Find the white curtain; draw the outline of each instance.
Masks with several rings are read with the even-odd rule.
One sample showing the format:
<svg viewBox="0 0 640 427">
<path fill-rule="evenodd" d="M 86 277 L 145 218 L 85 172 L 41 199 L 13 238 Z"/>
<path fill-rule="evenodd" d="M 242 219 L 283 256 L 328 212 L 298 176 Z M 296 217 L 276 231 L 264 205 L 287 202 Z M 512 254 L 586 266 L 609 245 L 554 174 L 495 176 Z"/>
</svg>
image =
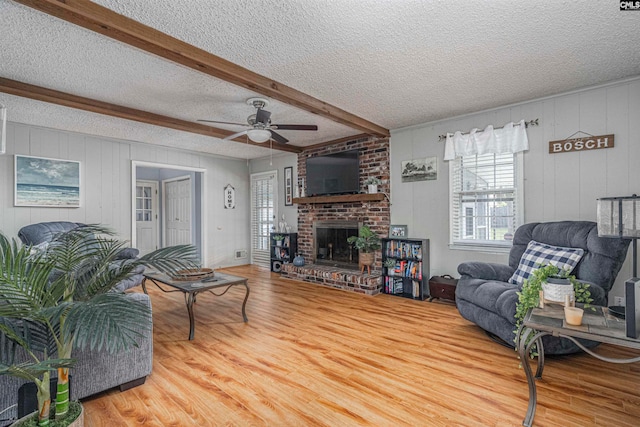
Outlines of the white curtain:
<svg viewBox="0 0 640 427">
<path fill-rule="evenodd" d="M 526 127 L 523 119 L 517 124 L 510 122 L 500 129 L 495 129 L 490 125 L 485 128 L 484 131 L 478 132 L 477 128 L 472 129 L 468 134 L 462 134 L 459 130 L 453 134 L 447 133 L 446 139 L 444 160 L 452 160 L 457 157 L 461 157 L 473 155 L 512 153 L 528 150 L 529 146 L 526 131 Z"/>
</svg>

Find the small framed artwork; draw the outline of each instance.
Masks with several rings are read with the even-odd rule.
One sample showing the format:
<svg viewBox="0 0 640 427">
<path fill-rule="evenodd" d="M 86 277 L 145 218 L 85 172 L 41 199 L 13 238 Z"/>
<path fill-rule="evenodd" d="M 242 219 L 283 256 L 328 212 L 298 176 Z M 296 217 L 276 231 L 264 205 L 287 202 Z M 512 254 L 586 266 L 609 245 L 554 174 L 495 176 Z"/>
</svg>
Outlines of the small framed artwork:
<svg viewBox="0 0 640 427">
<path fill-rule="evenodd" d="M 407 237 L 408 233 L 407 231 L 409 226 L 405 225 L 391 225 L 389 231 L 389 237 Z"/>
<path fill-rule="evenodd" d="M 293 205 L 293 196 L 292 173 L 292 167 L 284 167 L 284 179 L 285 201 L 285 206 L 289 206 Z"/>
<path fill-rule="evenodd" d="M 437 180 L 437 157 L 429 157 L 427 158 L 402 161 L 401 166 L 401 178 L 402 182 L 411 182 L 427 180 Z"/>
<path fill-rule="evenodd" d="M 14 206 L 43 207 L 80 207 L 80 193 L 81 189 L 80 182 L 80 162 L 28 156 L 15 155 L 15 173 Z"/>
</svg>

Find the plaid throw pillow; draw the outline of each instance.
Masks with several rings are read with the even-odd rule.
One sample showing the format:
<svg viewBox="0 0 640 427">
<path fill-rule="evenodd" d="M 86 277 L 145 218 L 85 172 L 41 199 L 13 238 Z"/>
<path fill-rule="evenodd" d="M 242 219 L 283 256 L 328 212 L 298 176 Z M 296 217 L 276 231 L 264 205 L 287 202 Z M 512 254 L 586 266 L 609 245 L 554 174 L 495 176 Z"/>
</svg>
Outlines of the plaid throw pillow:
<svg viewBox="0 0 640 427">
<path fill-rule="evenodd" d="M 579 248 L 569 248 L 552 246 L 531 240 L 521 258 L 517 269 L 509 280 L 510 283 L 520 285 L 536 270 L 542 266 L 550 264 L 560 268 L 560 270 L 569 270 L 570 273 L 576 266 L 584 254 L 584 250 Z"/>
</svg>

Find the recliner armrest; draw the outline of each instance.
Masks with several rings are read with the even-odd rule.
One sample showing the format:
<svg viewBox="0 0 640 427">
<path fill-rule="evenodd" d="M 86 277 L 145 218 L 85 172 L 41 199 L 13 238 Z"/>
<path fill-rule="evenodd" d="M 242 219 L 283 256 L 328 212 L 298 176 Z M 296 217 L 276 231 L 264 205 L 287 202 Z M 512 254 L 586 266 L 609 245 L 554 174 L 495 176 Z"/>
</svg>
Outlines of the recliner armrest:
<svg viewBox="0 0 640 427">
<path fill-rule="evenodd" d="M 470 278 L 507 282 L 513 274 L 515 270 L 508 265 L 482 262 L 463 262 L 458 267 L 458 272 L 462 277 L 466 276 Z"/>
</svg>

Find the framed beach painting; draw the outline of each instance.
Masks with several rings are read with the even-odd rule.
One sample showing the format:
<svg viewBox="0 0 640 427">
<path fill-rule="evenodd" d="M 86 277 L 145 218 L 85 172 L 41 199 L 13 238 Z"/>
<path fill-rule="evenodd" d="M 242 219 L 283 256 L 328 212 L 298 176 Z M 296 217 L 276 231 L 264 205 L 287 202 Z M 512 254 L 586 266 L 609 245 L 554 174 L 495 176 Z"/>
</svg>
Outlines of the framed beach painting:
<svg viewBox="0 0 640 427">
<path fill-rule="evenodd" d="M 19 206 L 42 207 L 80 207 L 80 162 L 28 156 L 15 155 L 15 182 L 14 205 Z"/>
</svg>

